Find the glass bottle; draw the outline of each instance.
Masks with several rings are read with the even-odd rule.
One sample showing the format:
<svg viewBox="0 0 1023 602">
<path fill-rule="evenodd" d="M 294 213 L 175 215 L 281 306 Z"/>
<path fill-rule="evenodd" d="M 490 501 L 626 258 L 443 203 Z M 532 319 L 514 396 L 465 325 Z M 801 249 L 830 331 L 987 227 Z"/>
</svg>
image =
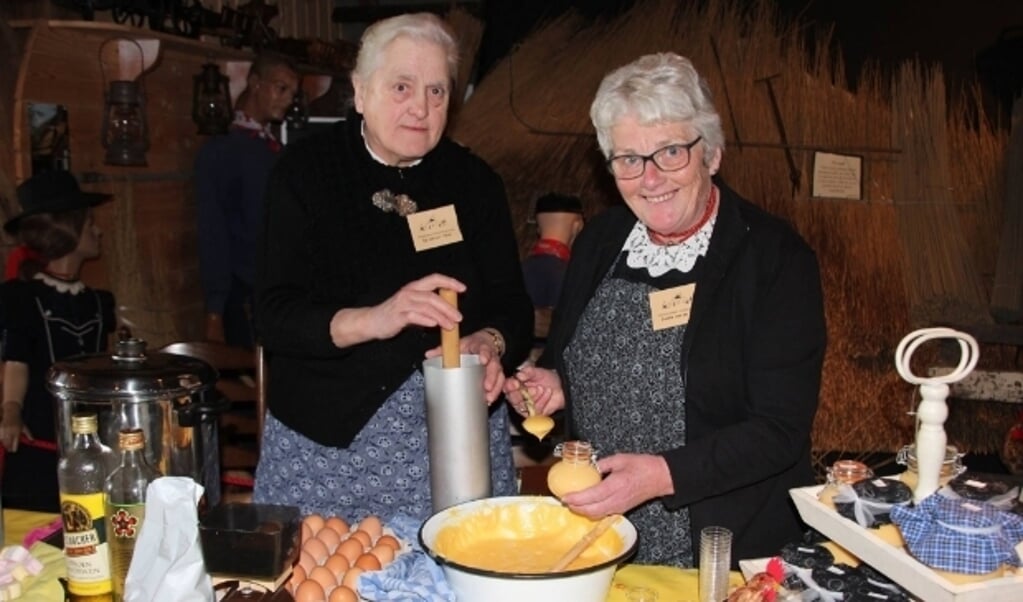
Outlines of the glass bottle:
<svg viewBox="0 0 1023 602">
<path fill-rule="evenodd" d="M 914 443 L 901 448 L 896 457 L 896 462 L 905 466 L 907 470 L 899 475 L 899 479 L 915 491 L 919 479 L 917 455 Z M 951 480 L 965 471 L 962 461 L 963 454 L 959 453 L 957 446 L 946 446 L 946 451 L 939 474 L 939 486 L 947 485 Z"/>
<path fill-rule="evenodd" d="M 560 456 L 561 460 L 551 466 L 548 472 L 547 484 L 552 494 L 559 498 L 566 494 L 588 488 L 599 483 L 602 477 L 596 465 L 594 451 L 590 443 L 586 441 L 566 441 L 556 447 L 553 453 L 556 457 Z"/>
<path fill-rule="evenodd" d="M 97 414 L 73 414 L 72 419 L 72 445 L 58 463 L 58 478 L 64 541 L 64 553 L 68 580 L 67 588 L 71 594 L 90 596 L 112 592 L 108 545 L 108 523 L 105 515 L 103 485 L 114 459 L 112 451 L 101 443 L 97 434 Z"/>
<path fill-rule="evenodd" d="M 130 565 L 138 535 L 145 517 L 145 498 L 148 484 L 161 475 L 149 465 L 144 455 L 145 441 L 142 429 L 126 429 L 119 432 L 119 447 L 121 451 L 121 460 L 119 466 L 113 470 L 107 478 L 104 487 L 107 514 L 110 528 L 110 561 L 115 601 L 123 600 L 125 579 Z"/>
<path fill-rule="evenodd" d="M 875 474 L 866 464 L 855 460 L 838 460 L 828 469 L 826 486 L 822 489 L 818 497 L 826 505 L 833 506 L 833 499 L 840 485 L 845 484 L 851 485 L 861 480 L 872 478 Z"/>
</svg>

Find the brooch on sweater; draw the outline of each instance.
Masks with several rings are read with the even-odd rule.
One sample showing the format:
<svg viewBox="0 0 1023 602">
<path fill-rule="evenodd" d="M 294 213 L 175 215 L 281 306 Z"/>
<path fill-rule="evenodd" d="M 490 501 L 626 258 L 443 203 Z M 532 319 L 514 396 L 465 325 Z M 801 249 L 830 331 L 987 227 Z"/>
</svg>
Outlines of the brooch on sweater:
<svg viewBox="0 0 1023 602">
<path fill-rule="evenodd" d="M 418 208 L 416 203 L 408 196 L 404 194 L 398 194 L 396 195 L 387 189 L 383 189 L 372 194 L 372 204 L 385 212 L 394 212 L 403 217 L 416 212 Z"/>
</svg>

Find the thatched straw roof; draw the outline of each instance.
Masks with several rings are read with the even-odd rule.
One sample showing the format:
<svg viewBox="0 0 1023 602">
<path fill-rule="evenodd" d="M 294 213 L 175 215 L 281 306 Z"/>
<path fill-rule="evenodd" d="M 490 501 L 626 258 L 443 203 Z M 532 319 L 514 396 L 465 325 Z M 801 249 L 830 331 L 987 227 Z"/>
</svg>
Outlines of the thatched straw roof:
<svg viewBox="0 0 1023 602">
<path fill-rule="evenodd" d="M 942 321 L 941 308 L 956 307 L 957 319 L 982 319 L 986 314 L 983 274 L 990 274 L 996 253 L 1001 191 L 1000 164 L 1006 138 L 989 127 L 977 103 L 965 102 L 966 110 L 950 110 L 945 133 L 935 143 L 945 145 L 957 160 L 928 165 L 917 143 L 904 133 L 944 119 L 939 108 L 929 123 L 909 123 L 892 109 L 893 97 L 930 98 L 942 86 L 940 70 L 909 64 L 910 83 L 883 82 L 877 71 L 862 74 L 858 90 L 848 90 L 842 64 L 827 35 L 817 36 L 816 46 L 807 47 L 798 24 L 782 24 L 771 2 L 645 0 L 614 20 L 592 23 L 571 12 L 543 25 L 486 75 L 452 123 L 451 135 L 487 160 L 504 177 L 523 250 L 531 243 L 533 227 L 527 223 L 534 198 L 549 190 L 580 194 L 591 214 L 619 200 L 611 178 L 604 170 L 587 113 L 597 86 L 605 73 L 646 53 L 671 50 L 689 57 L 711 85 L 728 139 L 721 175 L 732 187 L 766 209 L 789 218 L 820 255 L 825 289 L 830 341 L 826 361 L 821 409 L 815 427 L 815 445 L 821 449 L 892 451 L 913 439 L 914 390 L 896 375 L 892 355 L 900 339 L 913 328 Z M 855 201 L 810 197 L 814 154 L 817 150 L 863 157 L 863 198 Z M 795 188 L 763 78 L 771 75 L 800 184 Z M 953 192 L 940 197 L 925 189 L 896 182 L 907 174 L 947 183 Z M 992 441 L 950 432 L 950 441 L 963 436 L 962 447 L 991 447 Z M 942 205 L 925 221 L 912 209 L 933 203 Z M 923 237 L 923 224 L 951 235 Z M 915 145 L 912 153 L 899 145 Z"/>
</svg>

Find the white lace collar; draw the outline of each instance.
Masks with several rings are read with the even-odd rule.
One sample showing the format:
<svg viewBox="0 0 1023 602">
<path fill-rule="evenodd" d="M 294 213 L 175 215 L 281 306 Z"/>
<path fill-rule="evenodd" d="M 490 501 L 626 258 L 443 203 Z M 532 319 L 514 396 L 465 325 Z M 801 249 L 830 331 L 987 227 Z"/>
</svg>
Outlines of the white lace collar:
<svg viewBox="0 0 1023 602">
<path fill-rule="evenodd" d="M 70 281 L 55 278 L 41 271 L 34 274 L 34 279 L 42 281 L 45 284 L 54 288 L 59 292 L 64 293 L 69 293 L 73 295 L 77 295 L 85 289 L 84 283 L 80 280 Z"/>
<path fill-rule="evenodd" d="M 627 252 L 626 263 L 630 268 L 647 270 L 652 277 L 660 277 L 672 269 L 685 273 L 690 272 L 698 258 L 706 255 L 717 215 L 716 211 L 699 230 L 681 243 L 673 245 L 657 245 L 651 241 L 646 227 L 641 221 L 637 221 L 623 246 L 623 250 Z"/>
</svg>

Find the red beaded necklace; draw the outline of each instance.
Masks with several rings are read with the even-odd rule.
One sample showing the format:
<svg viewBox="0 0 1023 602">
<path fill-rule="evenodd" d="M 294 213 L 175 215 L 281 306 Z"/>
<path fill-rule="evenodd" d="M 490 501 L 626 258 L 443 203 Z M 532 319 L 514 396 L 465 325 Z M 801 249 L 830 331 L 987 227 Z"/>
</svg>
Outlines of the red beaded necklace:
<svg viewBox="0 0 1023 602">
<path fill-rule="evenodd" d="M 654 244 L 662 246 L 668 246 L 680 244 L 689 238 L 703 227 L 710 219 L 714 215 L 717 204 L 717 187 L 712 187 L 710 195 L 704 211 L 698 221 L 691 226 L 679 232 L 665 235 L 660 234 L 647 228 L 648 235 L 650 239 Z"/>
</svg>

